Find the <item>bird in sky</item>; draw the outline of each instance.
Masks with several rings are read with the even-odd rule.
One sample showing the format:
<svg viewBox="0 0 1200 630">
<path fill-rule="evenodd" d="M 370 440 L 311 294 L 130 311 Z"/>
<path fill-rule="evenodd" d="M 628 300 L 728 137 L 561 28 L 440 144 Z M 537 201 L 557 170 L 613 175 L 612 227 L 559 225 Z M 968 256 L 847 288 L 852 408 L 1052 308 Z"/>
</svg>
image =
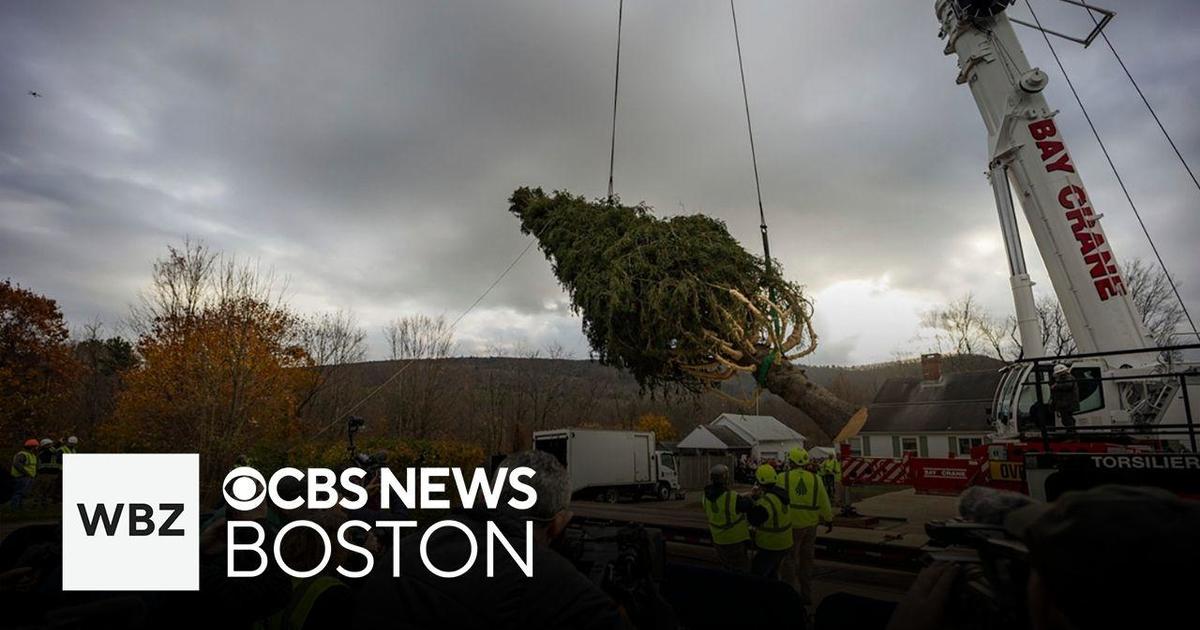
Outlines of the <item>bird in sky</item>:
<svg viewBox="0 0 1200 630">
<path fill-rule="evenodd" d="M 32 97 L 37 98 L 41 98 L 42 94 L 36 91 L 31 90 L 27 93 Z"/>
</svg>

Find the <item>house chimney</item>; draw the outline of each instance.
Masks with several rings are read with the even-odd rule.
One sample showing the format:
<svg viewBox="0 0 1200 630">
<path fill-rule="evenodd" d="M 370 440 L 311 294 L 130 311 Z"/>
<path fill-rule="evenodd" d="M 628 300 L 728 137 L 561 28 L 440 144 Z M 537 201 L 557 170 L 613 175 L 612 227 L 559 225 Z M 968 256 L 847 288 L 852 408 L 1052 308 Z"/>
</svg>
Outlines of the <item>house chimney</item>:
<svg viewBox="0 0 1200 630">
<path fill-rule="evenodd" d="M 942 356 L 938 353 L 930 353 L 921 355 L 922 380 L 926 382 L 937 382 L 941 380 L 942 374 Z"/>
</svg>

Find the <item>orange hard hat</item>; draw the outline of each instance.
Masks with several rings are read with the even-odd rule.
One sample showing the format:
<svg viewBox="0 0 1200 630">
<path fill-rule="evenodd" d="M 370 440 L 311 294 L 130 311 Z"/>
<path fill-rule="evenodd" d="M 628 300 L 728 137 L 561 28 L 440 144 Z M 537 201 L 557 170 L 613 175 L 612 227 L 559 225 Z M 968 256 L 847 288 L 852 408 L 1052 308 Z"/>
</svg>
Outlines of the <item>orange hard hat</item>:
<svg viewBox="0 0 1200 630">
<path fill-rule="evenodd" d="M 31 448 L 38 448 L 39 444 L 38 440 L 32 438 L 25 441 L 24 446 Z"/>
</svg>

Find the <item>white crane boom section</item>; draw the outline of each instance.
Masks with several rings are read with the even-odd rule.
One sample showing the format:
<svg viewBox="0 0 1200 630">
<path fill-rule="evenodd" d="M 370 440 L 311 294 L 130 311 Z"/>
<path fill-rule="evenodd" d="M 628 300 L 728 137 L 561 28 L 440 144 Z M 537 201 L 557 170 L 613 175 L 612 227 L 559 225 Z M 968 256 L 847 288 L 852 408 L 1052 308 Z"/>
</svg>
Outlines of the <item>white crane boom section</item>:
<svg viewBox="0 0 1200 630">
<path fill-rule="evenodd" d="M 1080 353 L 1115 351 L 1153 346 L 1131 299 L 1130 291 L 1100 222 L 1101 216 L 1088 194 L 1055 121 L 1056 111 L 1050 109 L 1041 93 L 1048 81 L 1045 73 L 1029 64 L 1008 18 L 1002 11 L 987 17 L 968 16 L 957 0 L 936 0 L 936 11 L 947 41 L 945 53 L 958 55 L 958 83 L 968 84 L 988 131 L 990 169 L 1008 255 L 1020 332 L 1026 356 L 1042 356 L 1040 332 L 1013 214 L 1009 184 L 1016 193 L 1057 297 Z"/>
</svg>

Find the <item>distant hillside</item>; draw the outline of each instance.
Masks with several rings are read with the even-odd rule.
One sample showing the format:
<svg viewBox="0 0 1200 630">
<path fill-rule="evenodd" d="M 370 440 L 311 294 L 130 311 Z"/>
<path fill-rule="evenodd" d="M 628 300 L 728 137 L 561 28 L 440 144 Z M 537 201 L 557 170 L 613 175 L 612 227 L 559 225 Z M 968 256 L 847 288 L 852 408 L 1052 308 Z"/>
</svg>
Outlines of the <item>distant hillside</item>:
<svg viewBox="0 0 1200 630">
<path fill-rule="evenodd" d="M 331 368 L 330 384 L 303 414 L 313 427 L 326 426 L 371 392 L 379 390 L 353 413 L 368 419 L 367 433 L 432 437 L 449 436 L 477 441 L 490 450 L 504 450 L 526 442 L 531 431 L 585 425 L 629 429 L 644 412 L 661 413 L 669 417 L 681 435 L 725 412 L 753 413 L 754 380 L 749 375 L 725 386 L 726 397 L 712 392 L 698 397 L 682 392 L 642 392 L 632 377 L 591 360 L 501 358 L 460 358 L 414 361 L 374 361 Z M 805 368 L 810 378 L 851 403 L 866 405 L 887 377 L 920 376 L 918 359 L 855 367 L 815 366 Z M 821 445 L 830 441 L 805 414 L 765 391 L 758 401 L 758 413 L 774 416 Z M 985 357 L 963 356 L 944 358 L 945 372 L 997 368 L 1003 363 Z M 750 400 L 745 406 L 731 398 Z"/>
</svg>

